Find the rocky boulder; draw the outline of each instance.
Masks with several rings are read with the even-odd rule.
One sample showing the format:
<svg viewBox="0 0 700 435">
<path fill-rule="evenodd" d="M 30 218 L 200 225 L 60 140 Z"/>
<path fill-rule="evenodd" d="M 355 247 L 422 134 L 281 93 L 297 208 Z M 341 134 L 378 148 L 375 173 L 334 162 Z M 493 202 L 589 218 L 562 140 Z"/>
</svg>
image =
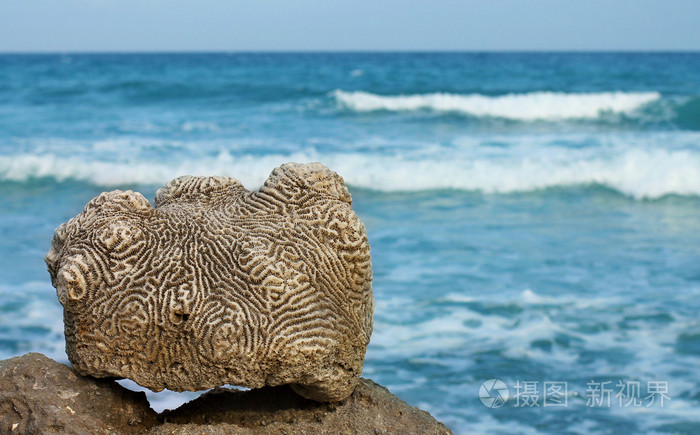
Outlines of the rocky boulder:
<svg viewBox="0 0 700 435">
<path fill-rule="evenodd" d="M 112 380 L 97 379 L 78 375 L 69 367 L 58 363 L 40 354 L 33 353 L 0 361 L 0 433 L 123 434 L 143 433 L 162 434 L 422 434 L 451 434 L 448 429 L 426 412 L 408 405 L 381 386 L 369 380 L 360 378 L 357 387 L 351 395 L 342 401 L 332 402 L 315 402 L 299 395 L 289 386 L 268 387 L 245 391 L 217 388 L 174 410 L 156 414 L 150 407 L 144 393 L 127 390 Z"/>
<path fill-rule="evenodd" d="M 0 362 L 0 433 L 46 433 L 79 434 L 146 433 L 149 428 L 156 423 L 157 414 L 151 409 L 144 393 L 131 391 L 110 380 L 99 380 L 78 375 L 68 366 L 58 363 L 40 354 L 31 353 Z"/>
<path fill-rule="evenodd" d="M 162 413 L 158 419 L 164 423 L 154 428 L 151 433 L 158 434 L 265 434 L 445 434 L 451 433 L 444 425 L 433 418 L 429 413 L 408 405 L 381 386 L 370 380 L 361 378 L 354 392 L 346 399 L 340 402 L 315 402 L 299 396 L 289 386 L 269 387 L 246 391 L 240 391 L 218 388 L 174 410 Z"/>
</svg>

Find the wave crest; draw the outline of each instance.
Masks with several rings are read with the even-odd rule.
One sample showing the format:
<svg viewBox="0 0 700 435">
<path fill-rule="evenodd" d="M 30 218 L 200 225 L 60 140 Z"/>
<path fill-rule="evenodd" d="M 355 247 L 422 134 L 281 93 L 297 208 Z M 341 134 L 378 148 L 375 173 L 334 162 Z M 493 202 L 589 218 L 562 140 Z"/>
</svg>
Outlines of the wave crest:
<svg viewBox="0 0 700 435">
<path fill-rule="evenodd" d="M 40 178 L 52 178 L 58 181 L 73 180 L 103 186 L 118 186 L 139 184 L 160 185 L 180 175 L 221 175 L 234 177 L 250 188 L 256 188 L 262 184 L 272 168 L 289 161 L 307 162 L 320 161 L 341 174 L 349 185 L 377 191 L 402 192 L 449 189 L 495 193 L 527 192 L 550 188 L 598 184 L 606 186 L 637 199 L 647 198 L 652 199 L 671 194 L 689 196 L 700 196 L 700 154 L 684 150 L 670 151 L 658 149 L 648 150 L 632 149 L 612 156 L 598 157 L 569 154 L 499 159 L 460 157 L 433 157 L 425 159 L 410 158 L 399 155 L 371 155 L 356 153 L 320 154 L 313 152 L 259 156 L 247 155 L 233 157 L 225 151 L 214 157 L 174 164 L 152 162 L 137 164 L 96 161 L 84 161 L 78 158 L 63 158 L 52 155 L 28 155 L 0 156 L 0 181 L 26 182 Z"/>
<path fill-rule="evenodd" d="M 360 91 L 348 92 L 341 90 L 334 90 L 332 95 L 340 106 L 355 112 L 390 111 L 413 111 L 424 110 L 459 113 L 477 117 L 491 117 L 525 121 L 534 121 L 538 120 L 553 121 L 572 119 L 594 119 L 606 114 L 620 114 L 629 113 L 661 98 L 661 93 L 654 92 L 627 93 L 623 92 L 579 93 L 536 92 L 521 94 L 511 94 L 500 96 L 488 96 L 477 94 L 463 95 L 459 94 L 441 93 L 384 96 Z"/>
</svg>

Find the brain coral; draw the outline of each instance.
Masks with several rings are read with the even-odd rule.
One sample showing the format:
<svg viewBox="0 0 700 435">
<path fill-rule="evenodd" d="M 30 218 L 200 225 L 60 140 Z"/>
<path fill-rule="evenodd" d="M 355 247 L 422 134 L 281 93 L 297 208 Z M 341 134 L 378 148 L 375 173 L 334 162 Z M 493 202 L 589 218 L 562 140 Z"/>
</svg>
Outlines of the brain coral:
<svg viewBox="0 0 700 435">
<path fill-rule="evenodd" d="M 341 400 L 351 393 L 357 383 L 372 330 L 373 297 L 371 287 L 372 274 L 369 247 L 364 226 L 352 210 L 351 197 L 340 176 L 318 163 L 304 165 L 291 163 L 275 169 L 259 191 L 249 192 L 234 178 L 184 176 L 171 181 L 157 192 L 154 207 L 139 193 L 118 190 L 104 193 L 89 202 L 82 213 L 56 229 L 46 263 L 64 311 L 66 350 L 73 367 L 81 374 L 102 377 L 125 377 L 153 390 L 199 390 L 227 384 L 256 388 L 266 385 L 290 384 L 301 396 L 320 401 Z"/>
</svg>

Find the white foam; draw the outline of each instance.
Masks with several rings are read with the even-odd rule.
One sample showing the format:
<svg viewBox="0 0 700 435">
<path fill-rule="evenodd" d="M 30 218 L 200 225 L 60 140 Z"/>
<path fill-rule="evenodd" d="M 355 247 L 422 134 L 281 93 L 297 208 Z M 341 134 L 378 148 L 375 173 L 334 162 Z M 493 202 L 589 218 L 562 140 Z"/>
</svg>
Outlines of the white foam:
<svg viewBox="0 0 700 435">
<path fill-rule="evenodd" d="M 498 157 L 459 155 L 435 152 L 432 156 L 393 154 L 372 155 L 357 153 L 334 153 L 324 154 L 313 151 L 259 156 L 249 155 L 233 156 L 227 152 L 221 152 L 216 156 L 178 162 L 123 162 L 89 161 L 76 157 L 62 157 L 52 154 L 39 155 L 27 154 L 0 156 L 0 180 L 23 182 L 35 178 L 49 177 L 58 181 L 73 180 L 86 182 L 101 186 L 114 186 L 136 184 L 160 185 L 180 175 L 219 175 L 235 177 L 250 189 L 259 187 L 273 168 L 283 163 L 293 161 L 301 162 L 320 161 L 342 175 L 350 186 L 389 192 L 452 189 L 500 193 L 524 192 L 556 187 L 598 184 L 610 187 L 634 198 L 657 198 L 670 194 L 700 196 L 700 154 L 687 150 L 641 149 L 630 148 L 599 155 L 566 149 L 551 149 L 546 152 Z"/>
<path fill-rule="evenodd" d="M 216 131 L 220 129 L 219 124 L 212 122 L 195 121 L 191 122 L 186 122 L 182 124 L 182 130 L 186 132 L 203 131 Z"/>
<path fill-rule="evenodd" d="M 545 297 L 537 294 L 530 289 L 524 289 L 521 294 L 521 298 L 524 303 L 533 304 L 556 304 L 561 302 L 555 298 Z"/>
<path fill-rule="evenodd" d="M 626 92 L 572 93 L 538 92 L 519 94 L 511 94 L 499 96 L 489 96 L 477 94 L 462 94 L 437 93 L 410 95 L 389 95 L 385 96 L 361 91 L 348 92 L 341 90 L 336 90 L 331 93 L 340 106 L 353 111 L 366 112 L 383 110 L 390 111 L 406 111 L 429 110 L 439 112 L 454 112 L 479 117 L 493 117 L 527 121 L 544 120 L 553 121 L 569 119 L 593 119 L 611 113 L 629 113 L 661 98 L 661 94 L 657 92 Z"/>
<path fill-rule="evenodd" d="M 235 159 L 225 151 L 215 157 L 175 163 L 159 163 L 143 161 L 139 163 L 127 162 L 89 161 L 76 157 L 59 157 L 54 154 L 35 155 L 31 154 L 24 154 L 12 156 L 0 156 L 0 180 L 15 181 L 26 181 L 33 178 L 53 178 L 58 181 L 73 180 L 87 182 L 101 186 L 114 186 L 134 184 L 146 184 L 159 185 L 181 175 L 213 175 L 234 176 L 248 186 L 260 186 L 272 168 L 287 160 L 307 156 L 290 155 L 283 157 L 274 155 L 265 157 L 243 156 Z"/>
<path fill-rule="evenodd" d="M 577 356 L 575 350 L 565 349 L 557 349 L 553 354 L 533 347 L 529 343 L 534 340 L 553 340 L 556 333 L 571 333 L 562 324 L 555 322 L 547 315 L 539 312 L 529 311 L 507 316 L 496 314 L 483 314 L 466 307 L 454 306 L 440 316 L 417 322 L 405 322 L 411 315 L 410 304 L 392 300 L 389 310 L 403 313 L 403 319 L 393 319 L 391 315 L 376 315 L 373 336 L 368 349 L 368 359 L 381 361 L 392 358 L 420 358 L 425 355 L 446 354 L 461 352 L 465 349 L 484 351 L 493 350 L 501 352 L 507 357 L 517 359 L 533 359 L 547 364 L 567 366 L 575 362 Z M 456 362 L 445 359 L 443 365 L 456 364 L 455 370 L 466 371 L 473 361 L 464 358 Z"/>
</svg>

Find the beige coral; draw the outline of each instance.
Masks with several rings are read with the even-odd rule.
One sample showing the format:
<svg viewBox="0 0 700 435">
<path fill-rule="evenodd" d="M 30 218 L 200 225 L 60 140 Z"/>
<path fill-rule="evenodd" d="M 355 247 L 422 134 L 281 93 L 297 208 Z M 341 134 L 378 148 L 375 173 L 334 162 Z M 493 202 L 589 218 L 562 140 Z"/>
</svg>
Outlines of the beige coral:
<svg viewBox="0 0 700 435">
<path fill-rule="evenodd" d="M 66 351 L 77 372 L 98 377 L 125 377 L 154 390 L 199 390 L 227 384 L 249 387 L 288 384 L 305 397 L 321 401 L 341 400 L 349 395 L 356 385 L 372 330 L 373 298 L 371 288 L 372 275 L 369 246 L 364 226 L 352 210 L 351 197 L 340 176 L 320 164 L 287 164 L 275 169 L 259 191 L 248 192 L 237 180 L 225 177 L 179 177 L 156 192 L 155 208 L 139 193 L 118 190 L 102 194 L 88 203 L 83 212 L 57 229 L 46 262 L 64 312 Z"/>
</svg>

